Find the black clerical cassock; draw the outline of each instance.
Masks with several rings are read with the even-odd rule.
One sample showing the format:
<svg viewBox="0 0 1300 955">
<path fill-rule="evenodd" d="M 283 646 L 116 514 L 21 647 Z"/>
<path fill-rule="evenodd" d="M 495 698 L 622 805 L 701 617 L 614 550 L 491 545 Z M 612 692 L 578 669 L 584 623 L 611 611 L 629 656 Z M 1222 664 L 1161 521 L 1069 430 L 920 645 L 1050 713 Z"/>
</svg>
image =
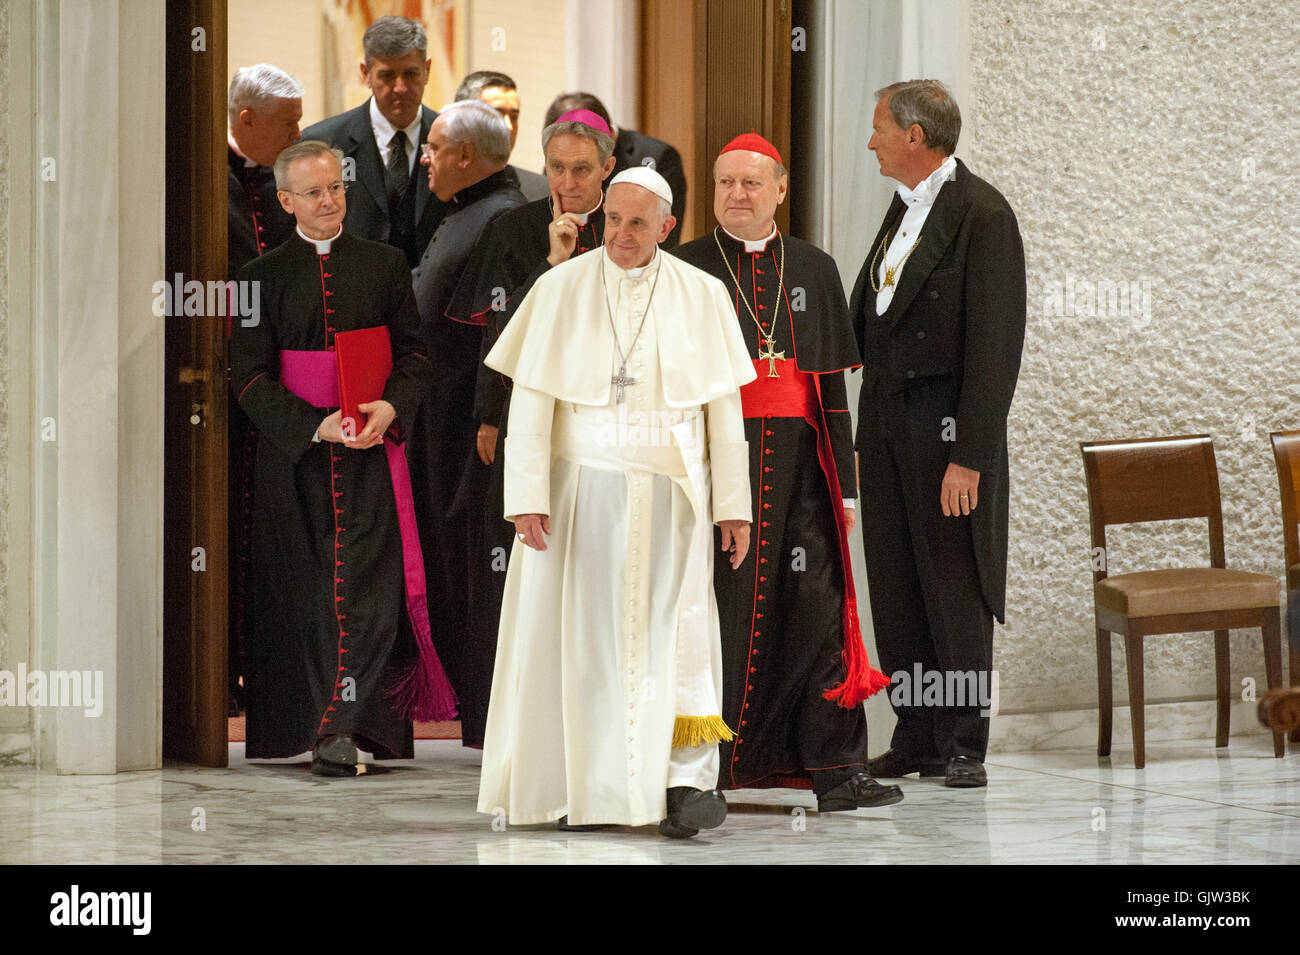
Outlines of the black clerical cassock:
<svg viewBox="0 0 1300 955">
<path fill-rule="evenodd" d="M 463 665 L 474 673 L 472 686 L 482 689 L 471 699 L 462 698 L 462 740 L 468 746 L 482 746 L 495 655 L 507 560 L 513 544 L 514 526 L 504 519 L 504 455 L 510 381 L 480 362 L 495 344 L 511 315 L 535 282 L 549 267 L 549 226 L 554 217 L 549 197 L 507 211 L 492 222 L 476 246 L 445 315 L 457 322 L 481 326 L 481 346 L 474 395 L 474 421 L 500 428 L 494 461 L 490 468 L 481 511 L 474 518 L 479 524 L 470 559 L 469 622 Z M 588 214 L 578 234 L 573 256 L 601 247 L 604 236 L 603 206 Z"/>
<path fill-rule="evenodd" d="M 403 552 L 391 474 L 383 446 L 360 451 L 312 438 L 330 409 L 313 406 L 281 384 L 281 350 L 316 352 L 333 350 L 335 332 L 388 325 L 394 366 L 382 396 L 397 410 L 393 433 L 412 419 L 431 376 L 419 337 L 418 316 L 406 260 L 398 249 L 341 234 L 331 242 L 314 243 L 297 236 L 250 263 L 240 272 L 240 281 L 259 281 L 261 310 L 257 325 L 236 323 L 232 342 L 232 389 L 258 430 L 252 532 L 254 586 L 252 631 L 246 648 L 247 756 L 284 757 L 310 750 L 321 735 L 352 733 L 360 748 L 382 758 L 413 756 L 412 727 L 389 693 L 401 673 L 409 670 L 416 654 L 403 598 Z"/>
<path fill-rule="evenodd" d="M 231 405 L 228 416 L 228 565 L 230 569 L 229 600 L 229 688 L 232 716 L 242 711 L 243 691 L 240 681 L 243 671 L 243 649 L 250 629 L 251 573 L 252 464 L 258 434 L 238 405 Z M 228 145 L 228 274 L 233 278 L 245 264 L 281 244 L 293 234 L 294 218 L 279 205 L 272 168 L 251 163 Z M 235 319 L 228 318 L 228 329 Z"/>
<path fill-rule="evenodd" d="M 448 306 L 474 248 L 486 228 L 497 216 L 524 205 L 524 198 L 503 170 L 457 192 L 447 203 L 448 214 L 438 226 L 414 274 L 415 295 L 421 318 L 421 334 L 437 370 L 410 434 L 412 485 L 420 526 L 434 643 L 460 701 L 463 739 L 467 725 L 480 743 L 491 679 L 491 659 L 483 665 L 470 634 L 469 604 L 475 576 L 491 573 L 489 567 L 475 559 L 483 527 L 482 511 L 490 472 L 477 453 L 474 393 L 484 326 L 447 315 Z"/>
<path fill-rule="evenodd" d="M 847 538 L 840 517 L 843 501 L 856 496 L 852 433 L 843 372 L 860 364 L 838 271 L 831 257 L 799 239 L 778 234 L 748 252 L 744 243 L 719 229 L 674 251 L 679 257 L 720 279 L 731 295 L 759 377 L 742 389 L 754 514 L 752 545 L 744 563 L 734 572 L 726 561 L 715 561 L 714 585 L 720 614 L 724 671 L 723 715 L 737 738 L 722 744 L 721 787 L 809 786 L 822 793 L 863 770 L 866 757 L 866 724 L 861 699 L 888 683 L 868 666 L 857 619 Z"/>
</svg>

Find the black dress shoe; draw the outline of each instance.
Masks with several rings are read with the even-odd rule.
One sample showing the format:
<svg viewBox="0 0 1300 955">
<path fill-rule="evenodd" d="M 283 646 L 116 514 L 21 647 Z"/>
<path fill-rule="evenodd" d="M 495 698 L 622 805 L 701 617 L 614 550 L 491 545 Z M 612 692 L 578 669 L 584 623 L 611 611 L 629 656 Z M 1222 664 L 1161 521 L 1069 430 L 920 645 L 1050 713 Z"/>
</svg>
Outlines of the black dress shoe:
<svg viewBox="0 0 1300 955">
<path fill-rule="evenodd" d="M 358 761 L 358 751 L 354 738 L 349 734 L 338 734 L 323 737 L 318 740 L 313 751 L 313 758 L 340 765 L 355 766 Z"/>
<path fill-rule="evenodd" d="M 924 777 L 934 777 L 947 775 L 944 761 L 940 759 L 921 760 L 891 749 L 884 754 L 868 761 L 867 768 L 869 775 L 876 778 L 899 778 L 917 772 Z"/>
<path fill-rule="evenodd" d="M 338 778 L 354 777 L 358 775 L 358 766 L 336 763 L 321 759 L 313 754 L 311 769 L 311 775 L 316 776 Z"/>
<path fill-rule="evenodd" d="M 660 823 L 659 830 L 661 834 L 673 838 L 691 838 L 701 829 L 714 828 L 722 824 L 726 816 L 726 802 L 721 792 L 717 790 L 704 791 L 688 787 L 674 787 L 667 790 L 667 817 Z"/>
<path fill-rule="evenodd" d="M 338 734 L 319 738 L 313 750 L 311 775 L 336 778 L 353 777 L 358 775 L 358 752 L 353 736 L 346 734 Z"/>
<path fill-rule="evenodd" d="M 952 758 L 948 761 L 946 771 L 945 786 L 957 788 L 975 788 L 987 786 L 987 776 L 982 762 L 972 757 L 966 756 L 958 756 Z"/>
<path fill-rule="evenodd" d="M 897 786 L 882 786 L 865 773 L 859 773 L 818 797 L 818 812 L 849 811 L 859 808 L 884 806 L 898 803 L 904 798 L 901 789 Z"/>
<path fill-rule="evenodd" d="M 603 824 L 588 824 L 578 825 L 569 823 L 566 815 L 557 820 L 556 826 L 557 830 L 565 832 L 591 832 L 604 829 L 607 826 Z"/>
</svg>

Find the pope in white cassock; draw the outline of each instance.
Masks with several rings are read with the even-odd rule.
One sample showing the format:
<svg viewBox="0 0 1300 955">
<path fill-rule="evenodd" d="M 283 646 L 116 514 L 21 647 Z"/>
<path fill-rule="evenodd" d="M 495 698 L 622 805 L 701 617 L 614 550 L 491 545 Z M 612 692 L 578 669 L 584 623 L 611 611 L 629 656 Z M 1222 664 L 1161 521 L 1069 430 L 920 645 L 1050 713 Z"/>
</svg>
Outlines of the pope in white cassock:
<svg viewBox="0 0 1300 955">
<path fill-rule="evenodd" d="M 605 248 L 553 267 L 536 282 L 485 361 L 515 381 L 505 449 L 505 512 L 518 531 L 509 563 L 484 747 L 478 810 L 520 825 L 556 821 L 564 829 L 659 823 L 662 834 L 680 838 L 722 824 L 727 806 L 718 790 L 718 742 L 732 737 L 720 714 L 721 670 L 718 615 L 712 587 L 712 528 L 717 522 L 733 568 L 742 561 L 749 544 L 751 503 L 739 388 L 756 376 L 726 291 L 717 279 L 657 249 L 673 227 L 670 187 L 658 173 L 638 166 L 613 178 L 605 200 Z"/>
</svg>

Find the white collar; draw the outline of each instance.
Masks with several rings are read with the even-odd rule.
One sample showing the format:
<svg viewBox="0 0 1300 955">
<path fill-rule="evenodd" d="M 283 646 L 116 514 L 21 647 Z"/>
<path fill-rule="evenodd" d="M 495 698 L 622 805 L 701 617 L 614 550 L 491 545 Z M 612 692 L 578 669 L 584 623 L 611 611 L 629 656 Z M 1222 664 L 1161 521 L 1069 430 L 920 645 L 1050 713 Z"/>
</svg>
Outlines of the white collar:
<svg viewBox="0 0 1300 955">
<path fill-rule="evenodd" d="M 370 120 L 381 154 L 386 161 L 388 145 L 397 130 L 392 124 L 380 111 L 372 95 L 369 105 L 369 112 Z M 406 135 L 408 147 L 415 146 L 418 150 L 420 143 L 420 129 L 422 117 L 422 107 L 417 110 L 415 119 L 403 131 Z"/>
<path fill-rule="evenodd" d="M 227 137 L 228 145 L 239 157 L 243 159 L 245 168 L 258 167 L 258 163 L 244 155 L 237 143 L 228 124 Z"/>
<path fill-rule="evenodd" d="M 314 245 L 318 255 L 326 255 L 330 253 L 332 243 L 340 237 L 343 231 L 341 224 L 338 231 L 334 236 L 327 239 L 313 239 L 305 235 L 302 231 L 300 227 L 296 226 L 295 229 L 300 238 Z"/>
<path fill-rule="evenodd" d="M 598 199 L 597 204 L 590 211 L 583 213 L 564 213 L 571 216 L 579 222 L 579 224 L 584 226 L 588 224 L 588 218 L 599 210 L 603 203 L 603 192 Z"/>
<path fill-rule="evenodd" d="M 776 237 L 777 233 L 777 229 L 774 222 L 772 228 L 768 236 L 760 240 L 748 240 L 742 239 L 729 232 L 725 227 L 721 227 L 725 233 L 735 241 L 743 243 L 745 252 L 761 252 L 765 250 L 768 243 Z"/>
<path fill-rule="evenodd" d="M 660 254 L 659 248 L 657 246 L 651 259 L 645 266 L 628 269 L 623 269 L 612 261 L 606 248 L 603 257 L 606 265 L 616 271 L 622 273 L 622 277 L 635 280 L 647 276 L 655 271 L 659 264 Z"/>
<path fill-rule="evenodd" d="M 956 159 L 950 155 L 925 179 L 918 183 L 914 189 L 909 189 L 900 182 L 897 188 L 898 196 L 910 207 L 932 205 L 940 189 L 945 182 L 955 177 L 956 169 Z"/>
</svg>

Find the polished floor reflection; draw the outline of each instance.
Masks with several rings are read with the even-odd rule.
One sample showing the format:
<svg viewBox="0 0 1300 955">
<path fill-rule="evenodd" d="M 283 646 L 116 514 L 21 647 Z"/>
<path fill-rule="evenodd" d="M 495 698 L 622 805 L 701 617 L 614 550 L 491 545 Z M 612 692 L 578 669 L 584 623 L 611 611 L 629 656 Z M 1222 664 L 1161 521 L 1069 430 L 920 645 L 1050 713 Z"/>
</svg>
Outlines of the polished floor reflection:
<svg viewBox="0 0 1300 955">
<path fill-rule="evenodd" d="M 1201 740 L 1149 745 L 1147 768 L 1135 771 L 1128 753 L 1117 748 L 1111 761 L 1082 750 L 998 755 L 989 760 L 989 789 L 952 791 L 933 780 L 904 779 L 905 802 L 885 809 L 818 815 L 811 794 L 786 791 L 740 791 L 727 794 L 733 810 L 722 827 L 687 842 L 664 839 L 652 827 L 570 835 L 547 827 L 507 828 L 475 812 L 479 755 L 450 741 L 419 741 L 414 762 L 394 763 L 355 779 L 327 780 L 310 777 L 307 759 L 247 762 L 241 744 L 231 744 L 231 768 L 214 770 L 182 766 L 114 776 L 55 776 L 24 767 L 0 769 L 0 863 L 828 863 L 1076 863 L 1165 864 L 1294 863 L 1300 860 L 1300 752 L 1274 760 L 1268 736 L 1235 738 L 1225 751 Z"/>
</svg>

